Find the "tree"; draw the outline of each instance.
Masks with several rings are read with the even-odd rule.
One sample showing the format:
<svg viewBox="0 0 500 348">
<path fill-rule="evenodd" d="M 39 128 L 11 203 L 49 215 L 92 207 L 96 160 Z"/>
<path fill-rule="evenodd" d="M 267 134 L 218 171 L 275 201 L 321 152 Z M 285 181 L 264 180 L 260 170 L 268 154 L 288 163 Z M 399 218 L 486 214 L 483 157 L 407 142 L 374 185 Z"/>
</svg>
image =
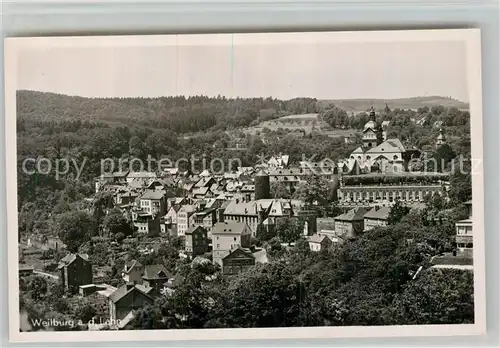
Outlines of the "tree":
<svg viewBox="0 0 500 348">
<path fill-rule="evenodd" d="M 156 329 L 160 329 L 175 328 L 175 324 L 173 327 L 167 327 L 164 321 L 162 311 L 160 308 L 150 305 L 143 308 L 139 309 L 131 325 L 133 328 L 143 330 Z"/>
<path fill-rule="evenodd" d="M 257 226 L 256 235 L 256 237 L 259 241 L 264 242 L 269 240 L 275 236 L 275 233 L 271 233 L 273 232 L 268 229 L 271 227 L 267 227 L 262 223 Z"/>
<path fill-rule="evenodd" d="M 36 301 L 44 297 L 47 292 L 48 287 L 47 285 L 47 281 L 43 278 L 38 276 L 34 276 L 29 283 L 29 284 L 28 288 L 31 294 L 31 298 Z"/>
<path fill-rule="evenodd" d="M 123 214 L 120 209 L 112 209 L 104 219 L 104 228 L 108 231 L 110 235 L 116 237 L 119 232 L 126 236 L 130 235 L 132 233 L 132 229 L 131 225 L 127 220 Z"/>
<path fill-rule="evenodd" d="M 443 144 L 438 148 L 437 149 L 432 157 L 437 163 L 437 168 L 434 168 L 439 172 L 444 172 L 450 162 L 456 155 L 451 146 L 447 144 Z"/>
<path fill-rule="evenodd" d="M 388 218 L 388 224 L 390 225 L 394 225 L 401 221 L 403 217 L 407 215 L 410 211 L 410 207 L 407 206 L 402 204 L 400 200 L 396 199 L 395 203 L 391 208 Z"/>
<path fill-rule="evenodd" d="M 57 234 L 66 245 L 70 252 L 75 252 L 78 250 L 79 246 L 88 241 L 91 237 L 96 235 L 96 227 L 89 214 L 83 211 L 74 212 L 72 211 L 60 215 L 56 221 L 55 230 Z"/>
<path fill-rule="evenodd" d="M 439 270 L 429 269 L 419 276 L 416 280 L 409 283 L 401 294 L 396 295 L 392 307 L 394 318 L 394 323 L 400 325 L 420 325 L 443 324 L 469 324 L 474 322 L 474 288 L 473 273 L 468 271 L 449 269 L 441 269 Z"/>
<path fill-rule="evenodd" d="M 96 309 L 89 303 L 85 303 L 77 309 L 75 315 L 77 319 L 82 321 L 85 325 L 86 324 L 93 319 L 92 318 L 96 315 Z"/>
<path fill-rule="evenodd" d="M 306 204 L 310 206 L 315 205 L 324 206 L 333 201 L 336 197 L 337 186 L 338 182 L 336 180 L 332 182 L 325 179 L 319 175 L 312 175 L 307 177 L 305 183 L 299 186 L 293 195 L 293 198 L 298 199 L 304 200 Z"/>
<path fill-rule="evenodd" d="M 253 271 L 241 275 L 230 284 L 226 292 L 222 293 L 222 313 L 214 313 L 214 317 L 222 318 L 231 327 L 279 327 L 301 325 L 297 320 L 302 312 L 306 293 L 302 283 L 297 280 L 289 269 L 282 263 L 258 264 Z"/>
<path fill-rule="evenodd" d="M 273 182 L 271 185 L 271 193 L 274 198 L 281 198 L 286 199 L 291 198 L 290 190 L 281 182 Z"/>
<path fill-rule="evenodd" d="M 453 173 L 450 179 L 450 183 L 449 196 L 452 204 L 457 205 L 472 199 L 472 183 L 471 176 L 470 172 L 464 173 L 460 171 L 455 171 L 457 172 Z"/>
<path fill-rule="evenodd" d="M 280 240 L 286 243 L 292 243 L 298 240 L 303 234 L 303 224 L 297 219 L 291 218 L 287 218 L 283 220 L 278 220 L 276 228 L 277 230 L 277 235 Z"/>
</svg>

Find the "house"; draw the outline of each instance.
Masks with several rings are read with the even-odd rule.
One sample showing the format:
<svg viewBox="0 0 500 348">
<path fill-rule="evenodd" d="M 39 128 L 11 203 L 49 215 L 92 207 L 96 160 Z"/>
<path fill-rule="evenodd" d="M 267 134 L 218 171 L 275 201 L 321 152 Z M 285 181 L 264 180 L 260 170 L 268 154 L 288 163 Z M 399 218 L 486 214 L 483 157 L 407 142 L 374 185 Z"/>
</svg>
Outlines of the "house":
<svg viewBox="0 0 500 348">
<path fill-rule="evenodd" d="M 127 283 L 141 283 L 142 281 L 142 276 L 144 273 L 144 267 L 139 261 L 135 260 L 125 264 L 124 269 L 122 275 L 123 280 Z"/>
<path fill-rule="evenodd" d="M 87 254 L 76 254 L 72 253 L 67 255 L 62 259 L 60 261 L 58 268 L 60 281 L 64 290 L 68 292 L 77 292 L 80 285 L 84 285 L 93 283 L 92 265 Z"/>
<path fill-rule="evenodd" d="M 340 236 L 344 236 L 348 238 L 354 237 L 363 232 L 364 228 L 364 216 L 367 212 L 367 208 L 362 207 L 358 207 L 350 210 L 349 211 L 334 218 L 335 222 L 335 229 L 336 235 Z"/>
<path fill-rule="evenodd" d="M 191 216 L 195 213 L 196 207 L 195 205 L 184 205 L 178 210 L 177 215 L 177 230 L 178 236 L 184 236 L 186 231 L 190 226 L 190 220 Z"/>
<path fill-rule="evenodd" d="M 288 166 L 289 158 L 289 156 L 287 155 L 281 155 L 277 156 L 272 156 L 267 163 L 268 167 L 275 168 L 284 168 Z"/>
<path fill-rule="evenodd" d="M 468 256 L 472 256 L 473 248 L 473 223 L 472 204 L 472 200 L 464 203 L 468 209 L 468 213 L 469 217 L 467 219 L 458 221 L 455 224 L 456 234 L 455 239 L 457 250 L 460 255 Z"/>
<path fill-rule="evenodd" d="M 209 177 L 203 176 L 194 184 L 194 188 L 210 188 L 212 185 L 217 183 L 213 177 Z"/>
<path fill-rule="evenodd" d="M 217 221 L 217 208 L 208 208 L 210 209 L 205 209 L 201 211 L 196 212 L 193 216 L 193 222 L 192 227 L 200 226 L 205 228 L 206 229 L 208 238 L 211 238 L 211 231 L 213 227 Z"/>
<path fill-rule="evenodd" d="M 159 218 L 152 219 L 150 215 L 146 213 L 140 214 L 135 217 L 133 224 L 139 233 L 148 235 L 153 236 L 159 235 L 161 231 L 161 219 Z"/>
<path fill-rule="evenodd" d="M 108 299 L 110 322 L 114 323 L 118 323 L 130 314 L 130 312 L 143 308 L 148 305 L 152 305 L 154 302 L 154 298 L 146 293 L 147 290 L 141 285 L 135 285 L 131 283 L 127 283 L 119 288 L 110 295 Z"/>
<path fill-rule="evenodd" d="M 309 246 L 311 251 L 319 251 L 328 249 L 332 244 L 332 240 L 326 235 L 319 234 L 315 234 L 311 236 L 308 239 Z"/>
<path fill-rule="evenodd" d="M 248 224 L 251 229 L 253 234 L 255 235 L 258 225 L 262 223 L 267 217 L 290 217 L 296 214 L 302 207 L 302 201 L 298 200 L 278 199 L 262 199 L 251 201 L 247 201 L 237 198 L 230 201 L 225 208 L 223 214 L 225 222 L 240 222 Z"/>
<path fill-rule="evenodd" d="M 224 222 L 215 224 L 212 230 L 212 240 L 213 262 L 222 265 L 222 259 L 234 249 L 238 247 L 249 248 L 251 244 L 252 231 L 246 222 Z"/>
<path fill-rule="evenodd" d="M 139 199 L 139 205 L 142 210 L 147 213 L 153 215 L 151 216 L 164 215 L 166 212 L 166 203 L 163 191 L 153 190 L 147 190 Z"/>
<path fill-rule="evenodd" d="M 196 199 L 212 196 L 212 194 L 210 191 L 210 187 L 194 187 L 191 193 L 192 197 Z"/>
<path fill-rule="evenodd" d="M 157 177 L 156 173 L 152 172 L 142 171 L 132 171 L 128 173 L 127 172 L 126 179 L 127 183 L 129 184 L 133 182 L 133 181 L 142 182 L 146 183 L 150 181 L 150 179 L 157 179 Z"/>
<path fill-rule="evenodd" d="M 335 226 L 335 219 L 333 218 L 317 218 L 316 220 L 317 232 L 318 234 L 327 236 L 331 239 L 335 237 L 336 237 Z"/>
<path fill-rule="evenodd" d="M 165 222 L 168 224 L 177 224 L 177 216 L 179 209 L 180 211 L 181 206 L 177 205 L 172 205 L 165 216 Z"/>
<path fill-rule="evenodd" d="M 250 252 L 241 248 L 242 247 L 237 247 L 231 251 L 225 256 L 221 259 L 222 275 L 227 277 L 236 275 L 242 272 L 246 271 L 255 265 L 255 259 L 254 255 Z"/>
<path fill-rule="evenodd" d="M 156 264 L 154 265 L 146 265 L 144 268 L 144 272 L 142 276 L 143 284 L 146 288 L 155 288 L 156 293 L 160 293 L 162 287 L 164 283 L 168 281 L 169 275 L 166 269 L 163 265 Z"/>
<path fill-rule="evenodd" d="M 195 256 L 202 255 L 208 251 L 208 242 L 207 231 L 204 227 L 200 226 L 192 226 L 186 230 L 185 235 L 185 252 L 190 255 L 194 257 Z"/>
<path fill-rule="evenodd" d="M 366 231 L 370 230 L 374 228 L 387 226 L 390 212 L 391 209 L 388 207 L 380 207 L 376 206 L 367 212 L 364 216 L 364 230 Z"/>
</svg>

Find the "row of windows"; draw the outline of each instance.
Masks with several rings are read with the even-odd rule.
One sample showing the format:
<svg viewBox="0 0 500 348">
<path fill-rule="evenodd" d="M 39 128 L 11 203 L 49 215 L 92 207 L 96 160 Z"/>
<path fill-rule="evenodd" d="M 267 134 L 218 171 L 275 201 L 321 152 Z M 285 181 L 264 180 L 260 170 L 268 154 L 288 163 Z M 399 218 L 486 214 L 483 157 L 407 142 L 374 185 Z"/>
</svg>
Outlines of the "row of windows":
<svg viewBox="0 0 500 348">
<path fill-rule="evenodd" d="M 228 215 L 230 216 L 225 216 L 225 220 L 227 221 L 246 222 L 252 224 L 252 223 L 256 223 L 258 222 L 258 218 L 257 217 L 243 216 L 236 216 Z"/>
<path fill-rule="evenodd" d="M 425 196 L 431 193 L 438 192 L 436 191 L 409 191 L 401 193 L 401 192 L 394 193 L 394 191 L 370 192 L 349 192 L 345 193 L 345 198 L 348 199 L 357 199 L 355 198 L 367 199 L 375 197 L 376 200 L 383 199 L 392 198 L 394 197 L 399 199 L 412 198 L 416 199 L 417 198 Z"/>
</svg>

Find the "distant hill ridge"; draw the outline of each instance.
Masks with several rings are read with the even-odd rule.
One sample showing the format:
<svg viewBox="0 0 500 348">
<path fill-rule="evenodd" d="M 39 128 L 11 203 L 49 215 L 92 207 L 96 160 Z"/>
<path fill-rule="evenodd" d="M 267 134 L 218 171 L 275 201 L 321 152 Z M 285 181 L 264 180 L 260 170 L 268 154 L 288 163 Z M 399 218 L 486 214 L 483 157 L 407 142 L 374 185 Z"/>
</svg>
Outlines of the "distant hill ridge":
<svg viewBox="0 0 500 348">
<path fill-rule="evenodd" d="M 317 101 L 319 104 L 325 106 L 328 104 L 332 104 L 349 112 L 358 112 L 365 111 L 373 106 L 376 109 L 383 109 L 386 104 L 392 109 L 398 108 L 403 109 L 416 109 L 427 106 L 430 107 L 434 105 L 441 105 L 445 107 L 455 107 L 459 109 L 469 109 L 469 104 L 452 98 L 439 96 L 422 96 L 420 97 L 390 99 L 334 99 L 328 100 L 322 99 Z"/>
<path fill-rule="evenodd" d="M 289 100 L 279 100 L 271 98 L 251 98 L 227 99 L 223 97 L 193 96 L 175 96 L 151 98 L 144 97 L 128 98 L 91 98 L 44 92 L 21 90 L 17 92 L 17 108 L 18 118 L 49 121 L 75 120 L 100 122 L 117 125 L 141 124 L 156 128 L 167 128 L 179 133 L 186 133 L 207 130 L 213 127 L 224 127 L 228 125 L 233 128 L 249 127 L 251 123 L 276 120 L 277 112 L 286 114 L 283 120 L 296 121 L 313 121 L 317 119 L 316 110 L 334 104 L 350 113 L 365 111 L 372 107 L 382 111 L 386 104 L 392 109 L 416 109 L 425 106 L 441 105 L 445 107 L 455 107 L 461 109 L 468 109 L 468 104 L 450 98 L 434 96 L 394 99 L 349 99 L 315 100 L 311 98 L 296 98 Z M 263 111 L 271 111 L 270 118 L 263 118 Z"/>
</svg>

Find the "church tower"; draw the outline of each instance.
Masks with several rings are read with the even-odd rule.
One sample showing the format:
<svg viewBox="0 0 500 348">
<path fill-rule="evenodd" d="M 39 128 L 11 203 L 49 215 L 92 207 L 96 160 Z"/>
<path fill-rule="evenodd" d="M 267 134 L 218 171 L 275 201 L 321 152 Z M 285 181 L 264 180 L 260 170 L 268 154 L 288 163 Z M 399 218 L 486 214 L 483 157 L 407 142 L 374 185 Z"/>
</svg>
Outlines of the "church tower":
<svg viewBox="0 0 500 348">
<path fill-rule="evenodd" d="M 381 126 L 377 123 L 375 111 L 372 105 L 369 116 L 369 121 L 364 125 L 363 136 L 363 148 L 368 149 L 378 146 L 383 140 L 383 131 Z"/>
<path fill-rule="evenodd" d="M 439 147 L 445 144 L 446 143 L 446 139 L 444 135 L 443 130 L 444 129 L 440 128 L 438 138 L 437 136 L 436 143 L 436 147 Z"/>
</svg>

